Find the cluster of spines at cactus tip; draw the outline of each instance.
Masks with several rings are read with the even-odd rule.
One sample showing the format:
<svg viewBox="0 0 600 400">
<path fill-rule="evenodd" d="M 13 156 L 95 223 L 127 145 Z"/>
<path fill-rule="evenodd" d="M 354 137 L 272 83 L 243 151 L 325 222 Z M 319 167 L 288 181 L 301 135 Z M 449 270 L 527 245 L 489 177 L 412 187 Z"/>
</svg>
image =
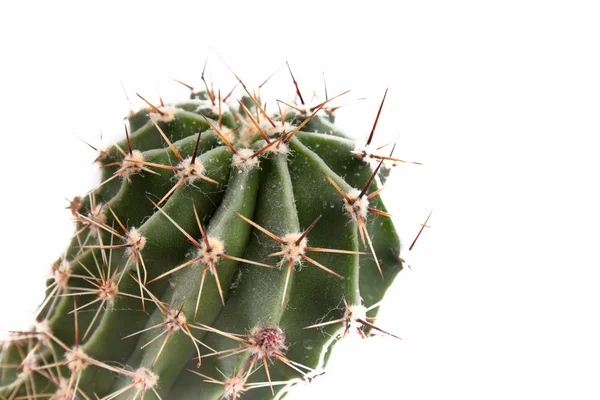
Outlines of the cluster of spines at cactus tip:
<svg viewBox="0 0 600 400">
<path fill-rule="evenodd" d="M 153 370 L 171 339 L 183 335 L 193 347 L 198 368 L 207 359 L 224 359 L 245 353 L 248 358 L 231 373 L 210 376 L 193 368 L 186 368 L 192 376 L 221 388 L 221 398 L 237 398 L 251 389 L 268 387 L 274 395 L 275 387 L 312 379 L 324 372 L 288 358 L 285 332 L 276 324 L 264 323 L 254 326 L 244 334 L 227 331 L 196 320 L 208 274 L 214 281 L 220 305 L 226 306 L 226 296 L 219 277 L 219 262 L 226 260 L 256 268 L 281 270 L 282 282 L 277 313 L 282 313 L 289 298 L 290 276 L 297 265 L 311 265 L 342 281 L 346 277 L 311 257 L 308 252 L 372 257 L 379 276 L 385 278 L 366 224 L 369 214 L 390 218 L 386 211 L 372 207 L 369 202 L 379 196 L 383 187 L 371 191 L 373 182 L 388 175 L 380 170 L 406 161 L 393 157 L 394 145 L 389 155 L 380 154 L 385 146 L 373 148 L 371 144 L 387 93 L 383 97 L 366 144 L 348 151 L 356 158 L 365 162 L 372 170 L 361 188 L 344 188 L 341 181 L 327 172 L 323 177 L 337 193 L 343 205 L 342 212 L 356 227 L 365 251 L 309 246 L 309 234 L 320 221 L 320 215 L 302 230 L 275 233 L 245 215 L 242 209 L 228 213 L 230 218 L 244 224 L 264 241 L 273 241 L 279 250 L 267 255 L 280 260 L 274 265 L 261 259 L 251 259 L 228 253 L 228 244 L 204 226 L 199 204 L 193 201 L 177 207 L 185 210 L 199 236 L 194 236 L 170 210 L 168 200 L 187 188 L 197 188 L 198 183 L 220 187 L 222 180 L 212 175 L 203 158 L 230 158 L 230 168 L 236 172 L 243 186 L 261 167 L 261 160 L 286 159 L 295 136 L 311 124 L 329 128 L 335 108 L 329 104 L 345 92 L 313 106 L 306 105 L 290 68 L 290 73 L 300 104 L 278 101 L 279 117 L 270 116 L 258 95 L 251 93 L 243 82 L 236 76 L 245 93 L 237 112 L 226 102 L 233 91 L 223 98 L 208 85 L 202 73 L 205 90 L 192 93 L 193 105 L 205 123 L 184 143 L 172 141 L 160 125 L 176 120 L 176 109 L 164 105 L 156 106 L 140 96 L 147 105 L 145 126 L 155 128 L 164 146 L 162 153 L 138 150 L 126 125 L 125 142 L 99 152 L 97 160 L 107 172 L 101 183 L 84 198 L 76 197 L 68 205 L 77 226 L 73 244 L 60 260 L 53 265 L 45 299 L 36 314 L 38 322 L 30 332 L 14 332 L 0 349 L 0 365 L 3 375 L 14 369 L 14 382 L 4 386 L 0 398 L 13 400 L 46 397 L 56 400 L 100 398 L 96 392 L 88 393 L 82 388 L 85 371 L 91 368 L 120 377 L 115 390 L 103 395 L 102 400 L 116 399 L 125 396 L 144 398 L 153 395 L 159 398 L 161 376 Z M 152 276 L 144 256 L 146 247 L 154 244 L 141 217 L 134 225 L 110 205 L 109 200 L 121 193 L 109 187 L 120 180 L 130 183 L 139 175 L 162 177 L 166 171 L 172 174 L 162 185 L 162 193 L 146 193 L 146 209 L 168 221 L 172 230 L 185 236 L 184 245 L 193 249 L 185 261 Z M 150 363 L 135 369 L 96 356 L 94 328 L 101 324 L 103 311 L 113 308 L 117 298 L 138 302 L 143 313 L 152 312 L 157 319 L 155 324 L 123 336 L 123 341 L 139 336 L 152 338 L 137 349 L 143 359 L 145 347 L 156 346 Z M 365 338 L 374 331 L 398 338 L 374 325 L 374 318 L 366 315 L 379 306 L 379 301 L 366 307 L 354 292 L 354 300 L 340 297 L 340 318 L 305 322 L 303 329 L 341 326 L 341 337 L 353 331 Z M 148 288 L 152 284 L 199 265 L 201 279 L 194 299 L 166 304 Z M 198 338 L 198 332 L 209 333 L 231 342 L 232 347 L 219 351 Z M 295 374 L 295 379 L 273 380 L 269 366 L 278 361 Z M 201 154 L 203 135 L 209 134 L 217 145 Z M 252 382 L 250 377 L 262 368 L 266 381 Z M 79 316 L 88 312 L 87 327 L 80 330 Z M 67 317 L 71 319 L 72 333 L 65 335 Z M 143 113 L 130 117 L 131 131 L 136 121 Z M 324 110 L 327 120 L 316 115 Z M 193 313 L 185 306 L 193 303 Z M 236 288 L 234 278 L 229 287 Z M 118 256 L 127 260 L 120 264 Z M 56 314 L 66 310 L 58 319 Z"/>
</svg>

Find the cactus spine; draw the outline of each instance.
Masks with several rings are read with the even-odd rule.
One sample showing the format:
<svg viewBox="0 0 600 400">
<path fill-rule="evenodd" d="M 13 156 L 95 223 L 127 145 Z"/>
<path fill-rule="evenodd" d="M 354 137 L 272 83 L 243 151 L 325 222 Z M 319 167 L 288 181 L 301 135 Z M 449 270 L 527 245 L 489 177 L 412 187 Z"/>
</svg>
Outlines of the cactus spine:
<svg viewBox="0 0 600 400">
<path fill-rule="evenodd" d="M 225 102 L 213 90 L 193 91 L 189 101 L 171 106 L 148 104 L 148 108 L 129 116 L 124 140 L 97 155 L 104 172 L 101 184 L 81 198 L 74 198 L 69 207 L 76 223 L 76 234 L 62 257 L 53 264 L 45 299 L 37 312 L 35 327 L 28 332 L 17 332 L 1 346 L 0 398 L 103 399 L 218 399 L 225 398 L 264 399 L 284 395 L 284 387 L 321 375 L 333 344 L 350 331 L 365 336 L 375 330 L 394 336 L 373 325 L 378 305 L 402 265 L 399 239 L 379 195 L 390 165 L 403 161 L 370 149 L 382 102 L 366 146 L 360 148 L 335 127 L 330 99 L 311 108 L 306 106 L 294 78 L 299 102 L 273 115 L 266 112 L 260 100 L 247 90 L 237 103 Z"/>
</svg>

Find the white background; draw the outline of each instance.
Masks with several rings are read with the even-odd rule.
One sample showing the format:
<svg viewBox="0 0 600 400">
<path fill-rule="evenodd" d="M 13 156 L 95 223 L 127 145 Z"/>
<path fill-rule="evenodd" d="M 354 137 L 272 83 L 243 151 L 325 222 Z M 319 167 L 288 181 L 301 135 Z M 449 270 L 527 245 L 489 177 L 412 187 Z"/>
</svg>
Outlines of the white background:
<svg viewBox="0 0 600 400">
<path fill-rule="evenodd" d="M 161 94 L 166 101 L 183 100 L 189 92 L 172 81 L 177 78 L 199 87 L 201 68 L 207 55 L 212 78 L 225 92 L 235 82 L 216 54 L 219 53 L 250 86 L 254 87 L 289 60 L 306 98 L 314 88 L 322 98 L 322 72 L 326 74 L 330 94 L 352 89 L 337 117 L 342 127 L 362 140 L 368 133 L 385 87 L 390 88 L 375 140 L 382 144 L 398 138 L 396 156 L 423 162 L 423 167 L 399 167 L 384 192 L 407 248 L 431 208 L 431 222 L 413 251 L 404 253 L 414 269 L 400 274 L 382 308 L 378 325 L 404 338 L 346 339 L 336 350 L 327 374 L 289 399 L 367 398 L 440 399 L 596 399 L 600 398 L 599 256 L 598 134 L 600 126 L 600 14 L 593 1 L 505 1 L 430 1 L 387 3 L 271 2 L 157 2 L 99 3 L 27 2 L 4 4 L 0 18 L 0 100 L 2 143 L 1 229 L 0 330 L 26 328 L 43 294 L 44 275 L 73 232 L 64 198 L 84 193 L 98 181 L 91 162 L 96 155 L 73 135 L 100 147 L 123 135 L 122 117 L 143 104 L 135 98 L 135 91 L 156 102 Z M 289 98 L 294 90 L 284 67 L 264 89 L 281 98 Z"/>
</svg>

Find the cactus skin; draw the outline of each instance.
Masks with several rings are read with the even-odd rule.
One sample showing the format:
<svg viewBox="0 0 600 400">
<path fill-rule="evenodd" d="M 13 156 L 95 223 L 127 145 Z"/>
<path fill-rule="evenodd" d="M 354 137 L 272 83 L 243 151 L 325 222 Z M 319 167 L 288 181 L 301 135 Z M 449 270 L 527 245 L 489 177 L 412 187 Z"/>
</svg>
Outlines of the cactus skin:
<svg viewBox="0 0 600 400">
<path fill-rule="evenodd" d="M 378 303 L 403 266 L 400 257 L 400 242 L 390 218 L 374 212 L 365 213 L 366 227 L 373 249 L 365 241 L 358 222 L 348 213 L 343 193 L 360 190 L 371 208 L 386 213 L 377 191 L 377 170 L 354 152 L 356 144 L 334 126 L 332 113 L 327 116 L 289 111 L 285 117 L 287 132 L 272 128 L 253 99 L 244 95 L 238 108 L 217 108 L 213 92 L 193 92 L 189 101 L 174 106 L 144 109 L 128 117 L 131 135 L 97 157 L 103 168 L 102 184 L 71 206 L 78 232 L 61 258 L 55 262 L 53 279 L 48 280 L 47 299 L 39 310 L 35 329 L 17 334 L 2 344 L 0 355 L 0 399 L 45 397 L 57 400 L 103 398 L 219 399 L 223 398 L 266 399 L 285 395 L 284 384 L 317 377 L 326 363 L 333 345 L 350 328 L 368 334 L 373 327 L 350 318 L 345 303 L 354 311 L 369 309 L 363 318 L 376 316 Z M 204 171 L 170 192 L 181 176 L 173 169 L 192 156 L 203 165 Z M 254 126 L 256 118 L 273 143 L 269 146 Z M 243 147 L 250 154 L 262 152 L 245 163 L 238 163 Z M 132 150 L 142 152 L 144 163 L 122 161 L 133 156 Z M 278 254 L 282 250 L 295 251 L 300 263 Z M 218 252 L 213 266 L 201 261 Z M 213 252 L 200 252 L 208 239 Z M 280 117 L 272 116 L 274 124 L 284 126 Z M 316 251 L 312 248 L 343 250 L 339 252 Z M 237 154 L 225 144 L 225 135 Z M 338 323 L 322 324 L 345 318 Z"/>
</svg>

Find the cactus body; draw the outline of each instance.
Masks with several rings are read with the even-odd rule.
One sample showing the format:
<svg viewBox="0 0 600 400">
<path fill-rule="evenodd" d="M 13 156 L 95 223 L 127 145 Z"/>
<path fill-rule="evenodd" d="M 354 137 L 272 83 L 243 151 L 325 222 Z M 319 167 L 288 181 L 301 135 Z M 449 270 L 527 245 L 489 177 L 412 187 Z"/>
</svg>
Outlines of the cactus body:
<svg viewBox="0 0 600 400">
<path fill-rule="evenodd" d="M 146 109 L 129 116 L 130 136 L 97 157 L 103 168 L 102 184 L 82 198 L 70 203 L 77 231 L 68 249 L 54 265 L 45 300 L 38 313 L 36 326 L 29 332 L 19 332 L 1 346 L 0 398 L 103 399 L 216 399 L 227 398 L 264 399 L 282 395 L 285 386 L 320 375 L 334 343 L 350 330 L 365 336 L 375 328 L 370 322 L 377 312 L 377 305 L 402 266 L 399 239 L 377 192 L 384 176 L 378 171 L 386 157 L 356 153 L 356 144 L 336 128 L 331 117 L 317 115 L 324 105 L 308 112 L 293 112 L 268 118 L 256 99 L 245 97 L 235 106 L 220 104 L 212 92 L 197 92 L 185 103 Z"/>
</svg>

